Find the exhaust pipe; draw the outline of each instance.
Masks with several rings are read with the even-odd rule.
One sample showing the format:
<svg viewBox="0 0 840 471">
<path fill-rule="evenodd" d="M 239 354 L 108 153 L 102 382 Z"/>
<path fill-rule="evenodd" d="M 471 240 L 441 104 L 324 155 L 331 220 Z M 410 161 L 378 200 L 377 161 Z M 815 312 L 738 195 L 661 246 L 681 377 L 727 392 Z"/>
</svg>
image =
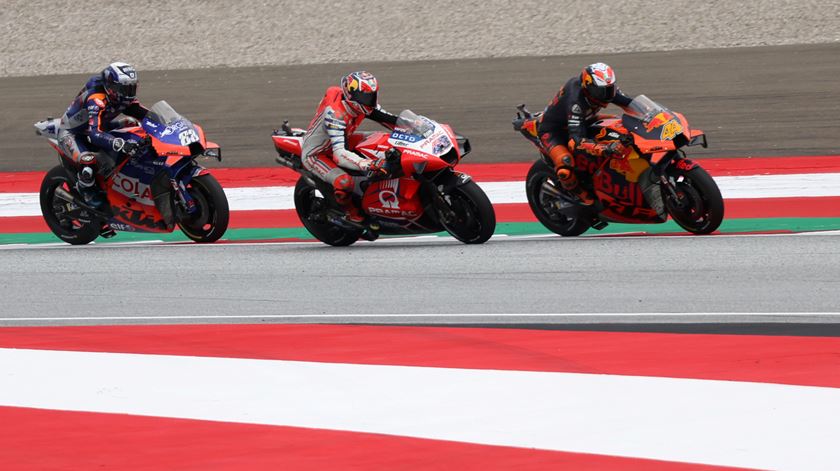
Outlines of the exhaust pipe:
<svg viewBox="0 0 840 471">
<path fill-rule="evenodd" d="M 112 216 L 106 213 L 96 209 L 90 206 L 86 203 L 82 201 L 69 192 L 62 188 L 58 186 L 55 190 L 54 194 L 67 202 L 75 205 L 92 213 L 97 216 L 106 220 Z"/>
<path fill-rule="evenodd" d="M 71 193 L 60 187 L 55 189 L 55 195 L 66 201 L 70 203 L 76 204 L 80 206 L 86 206 L 75 198 Z"/>
<path fill-rule="evenodd" d="M 558 190 L 554 185 L 550 184 L 547 179 L 541 186 L 542 191 L 543 191 L 554 197 L 561 198 L 566 196 Z"/>
</svg>

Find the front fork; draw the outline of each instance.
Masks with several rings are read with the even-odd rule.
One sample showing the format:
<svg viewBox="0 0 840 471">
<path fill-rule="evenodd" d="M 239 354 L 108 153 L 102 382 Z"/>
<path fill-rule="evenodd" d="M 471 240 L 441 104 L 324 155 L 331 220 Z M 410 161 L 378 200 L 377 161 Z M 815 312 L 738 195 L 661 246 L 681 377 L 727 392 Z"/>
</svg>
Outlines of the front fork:
<svg viewBox="0 0 840 471">
<path fill-rule="evenodd" d="M 657 178 L 660 186 L 665 189 L 672 201 L 678 205 L 682 205 L 682 199 L 676 190 L 676 181 L 674 176 L 670 174 L 666 171 L 671 165 L 682 171 L 687 172 L 698 165 L 686 157 L 682 151 L 672 151 L 651 168 Z"/>
<path fill-rule="evenodd" d="M 189 194 L 186 188 L 184 181 L 179 181 L 174 179 L 170 179 L 170 184 L 174 192 L 176 201 L 180 208 L 187 214 L 191 215 L 195 213 L 198 209 L 194 199 Z"/>
<path fill-rule="evenodd" d="M 453 171 L 449 175 L 445 175 L 438 184 L 427 178 L 422 174 L 415 174 L 415 178 L 419 181 L 424 189 L 425 194 L 429 196 L 431 205 L 436 210 L 435 213 L 440 221 L 445 224 L 451 224 L 457 221 L 457 214 L 453 210 L 449 201 L 446 200 L 446 195 L 453 189 L 470 181 L 471 177 L 466 174 Z"/>
<path fill-rule="evenodd" d="M 184 213 L 188 215 L 194 215 L 198 209 L 198 207 L 194 199 L 189 193 L 186 186 L 194 177 L 199 175 L 204 171 L 203 167 L 196 165 L 192 168 L 189 167 L 189 163 L 194 163 L 191 161 L 181 168 L 171 168 L 169 182 L 172 190 L 175 196 L 175 202 Z M 179 175 L 186 170 L 187 174 L 184 178 L 179 178 Z"/>
</svg>

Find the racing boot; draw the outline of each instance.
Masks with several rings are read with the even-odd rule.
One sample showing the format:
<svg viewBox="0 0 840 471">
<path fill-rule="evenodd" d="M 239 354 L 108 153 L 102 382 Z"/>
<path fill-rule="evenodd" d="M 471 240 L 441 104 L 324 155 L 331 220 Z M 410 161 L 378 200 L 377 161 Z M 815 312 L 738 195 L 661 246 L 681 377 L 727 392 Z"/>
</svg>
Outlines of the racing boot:
<svg viewBox="0 0 840 471">
<path fill-rule="evenodd" d="M 105 223 L 101 226 L 100 231 L 100 236 L 104 237 L 105 238 L 109 238 L 113 237 L 117 235 L 116 231 L 109 225 L 109 224 Z"/>
<path fill-rule="evenodd" d="M 104 203 L 104 199 L 101 191 L 97 188 L 95 180 L 95 173 L 92 167 L 88 166 L 84 166 L 77 174 L 77 179 L 76 188 L 85 202 L 87 204 L 95 209 L 100 209 Z"/>
<path fill-rule="evenodd" d="M 667 219 L 667 213 L 662 195 L 662 188 L 652 168 L 648 168 L 645 172 L 640 175 L 639 181 L 642 187 L 643 195 L 646 201 L 657 213 L 658 217 L 664 221 Z"/>
<path fill-rule="evenodd" d="M 335 190 L 335 199 L 338 204 L 345 213 L 344 219 L 353 224 L 361 224 L 364 222 L 365 218 L 361 211 L 353 203 L 349 193 L 342 190 Z"/>
<path fill-rule="evenodd" d="M 587 206 L 591 206 L 595 204 L 595 199 L 589 191 L 581 186 L 573 170 L 565 167 L 557 168 L 557 176 L 562 188 L 578 197 L 582 205 Z"/>
</svg>

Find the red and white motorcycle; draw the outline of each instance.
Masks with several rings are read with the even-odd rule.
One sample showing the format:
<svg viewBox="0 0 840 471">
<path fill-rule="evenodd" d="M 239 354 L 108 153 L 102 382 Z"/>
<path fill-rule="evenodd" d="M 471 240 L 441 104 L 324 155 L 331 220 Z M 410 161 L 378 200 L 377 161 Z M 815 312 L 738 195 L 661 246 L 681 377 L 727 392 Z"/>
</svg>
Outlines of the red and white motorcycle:
<svg viewBox="0 0 840 471">
<path fill-rule="evenodd" d="M 347 148 L 369 159 L 386 159 L 387 175 L 353 174 L 361 182 L 352 198 L 368 217 L 364 224 L 356 224 L 346 220 L 343 211 L 334 199 L 333 187 L 303 167 L 301 161 L 301 146 L 306 130 L 290 127 L 287 122 L 271 136 L 278 154 L 277 162 L 301 174 L 294 191 L 295 207 L 302 223 L 312 235 L 324 243 L 335 246 L 347 246 L 362 238 L 373 240 L 381 234 L 421 234 L 445 231 L 464 243 L 479 244 L 489 240 L 495 229 L 495 212 L 486 194 L 468 175 L 455 170 L 456 165 L 471 150 L 468 139 L 454 133 L 451 127 L 405 110 L 400 114 L 394 132 L 357 132 L 347 138 Z"/>
</svg>

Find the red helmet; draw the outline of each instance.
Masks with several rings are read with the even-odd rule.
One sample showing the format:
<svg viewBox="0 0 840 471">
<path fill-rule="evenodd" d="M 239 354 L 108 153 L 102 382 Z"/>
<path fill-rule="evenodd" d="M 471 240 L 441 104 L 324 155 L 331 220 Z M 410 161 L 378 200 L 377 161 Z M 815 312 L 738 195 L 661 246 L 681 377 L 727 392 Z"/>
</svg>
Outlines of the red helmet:
<svg viewBox="0 0 840 471">
<path fill-rule="evenodd" d="M 377 106 L 378 82 L 374 75 L 365 71 L 354 72 L 342 78 L 341 85 L 344 100 L 353 111 L 367 115 L 371 113 Z"/>
<path fill-rule="evenodd" d="M 602 63 L 595 63 L 584 68 L 580 76 L 581 82 L 581 86 L 587 99 L 592 103 L 603 107 L 610 103 L 616 95 L 616 79 L 615 74 L 612 68 L 606 64 Z"/>
</svg>

